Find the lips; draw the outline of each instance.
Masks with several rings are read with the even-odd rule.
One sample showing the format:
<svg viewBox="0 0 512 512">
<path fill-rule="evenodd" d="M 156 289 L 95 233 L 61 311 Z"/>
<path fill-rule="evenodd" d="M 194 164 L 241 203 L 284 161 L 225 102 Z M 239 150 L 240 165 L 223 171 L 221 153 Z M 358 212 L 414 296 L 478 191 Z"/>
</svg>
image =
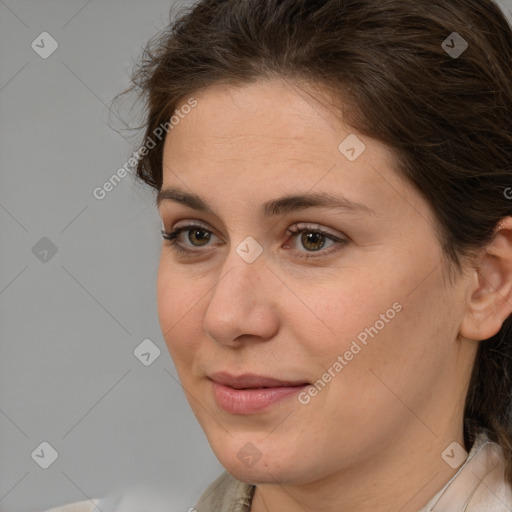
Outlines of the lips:
<svg viewBox="0 0 512 512">
<path fill-rule="evenodd" d="M 237 376 L 234 376 L 226 372 L 217 372 L 209 375 L 209 378 L 214 381 L 221 384 L 232 387 L 234 389 L 254 389 L 269 388 L 284 387 L 301 386 L 311 384 L 305 380 L 284 380 L 253 374 L 245 374 Z"/>
<path fill-rule="evenodd" d="M 253 374 L 246 374 L 234 376 L 224 372 L 218 372 L 209 376 L 212 387 L 212 392 L 216 405 L 224 411 L 232 415 L 245 415 L 269 413 L 279 403 L 290 399 L 310 384 L 303 380 L 284 380 Z"/>
</svg>

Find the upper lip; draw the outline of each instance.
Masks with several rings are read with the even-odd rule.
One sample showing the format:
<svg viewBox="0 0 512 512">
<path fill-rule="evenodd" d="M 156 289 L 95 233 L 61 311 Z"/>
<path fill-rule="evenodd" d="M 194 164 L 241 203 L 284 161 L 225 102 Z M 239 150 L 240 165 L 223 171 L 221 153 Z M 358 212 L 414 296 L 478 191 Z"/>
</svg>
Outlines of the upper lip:
<svg viewBox="0 0 512 512">
<path fill-rule="evenodd" d="M 218 372 L 208 375 L 210 379 L 218 383 L 229 386 L 235 389 L 242 389 L 264 387 L 281 387 L 302 385 L 309 384 L 306 380 L 302 380 L 286 381 L 254 374 L 244 374 L 237 376 L 232 375 L 226 372 Z"/>
</svg>

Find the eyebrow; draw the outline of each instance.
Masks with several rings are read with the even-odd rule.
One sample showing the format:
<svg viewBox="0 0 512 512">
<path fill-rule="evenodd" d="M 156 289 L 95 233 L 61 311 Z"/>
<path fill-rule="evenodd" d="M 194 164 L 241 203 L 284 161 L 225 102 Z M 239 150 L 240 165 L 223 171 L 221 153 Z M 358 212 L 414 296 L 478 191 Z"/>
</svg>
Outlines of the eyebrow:
<svg viewBox="0 0 512 512">
<path fill-rule="evenodd" d="M 337 197 L 324 192 L 286 195 L 266 202 L 261 207 L 263 215 L 266 217 L 281 215 L 313 207 L 322 207 L 339 209 L 348 213 L 362 213 L 377 216 L 376 212 L 368 206 L 362 203 L 351 200 L 345 197 Z M 177 187 L 169 187 L 158 191 L 156 199 L 156 204 L 157 208 L 165 201 L 173 201 L 205 213 L 215 214 L 206 201 L 196 194 L 187 192 Z"/>
</svg>

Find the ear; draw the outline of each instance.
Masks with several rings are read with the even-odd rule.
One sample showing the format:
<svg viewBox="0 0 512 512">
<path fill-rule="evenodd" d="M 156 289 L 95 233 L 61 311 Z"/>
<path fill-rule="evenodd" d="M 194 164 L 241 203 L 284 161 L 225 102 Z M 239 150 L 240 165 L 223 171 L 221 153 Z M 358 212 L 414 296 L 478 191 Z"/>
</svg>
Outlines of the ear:
<svg viewBox="0 0 512 512">
<path fill-rule="evenodd" d="M 493 238 L 482 251 L 471 274 L 470 284 L 467 295 L 467 300 L 464 317 L 459 329 L 460 334 L 466 338 L 480 341 L 488 339 L 498 333 L 507 317 L 512 313 L 512 217 L 506 217 L 500 221 L 495 231 Z"/>
</svg>

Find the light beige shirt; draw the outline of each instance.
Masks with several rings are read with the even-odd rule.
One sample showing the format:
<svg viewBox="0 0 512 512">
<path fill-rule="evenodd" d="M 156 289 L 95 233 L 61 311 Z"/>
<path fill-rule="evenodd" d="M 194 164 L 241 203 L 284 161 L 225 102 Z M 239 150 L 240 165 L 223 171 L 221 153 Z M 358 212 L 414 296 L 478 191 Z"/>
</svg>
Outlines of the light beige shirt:
<svg viewBox="0 0 512 512">
<path fill-rule="evenodd" d="M 505 481 L 503 457 L 499 445 L 489 441 L 484 434 L 479 434 L 466 460 L 451 479 L 417 512 L 512 512 L 512 486 Z M 194 508 L 189 512 L 250 512 L 255 486 L 238 481 L 224 470 L 205 490 L 201 495 Z M 45 512 L 99 512 L 100 500 L 87 500 L 52 509 Z"/>
</svg>

